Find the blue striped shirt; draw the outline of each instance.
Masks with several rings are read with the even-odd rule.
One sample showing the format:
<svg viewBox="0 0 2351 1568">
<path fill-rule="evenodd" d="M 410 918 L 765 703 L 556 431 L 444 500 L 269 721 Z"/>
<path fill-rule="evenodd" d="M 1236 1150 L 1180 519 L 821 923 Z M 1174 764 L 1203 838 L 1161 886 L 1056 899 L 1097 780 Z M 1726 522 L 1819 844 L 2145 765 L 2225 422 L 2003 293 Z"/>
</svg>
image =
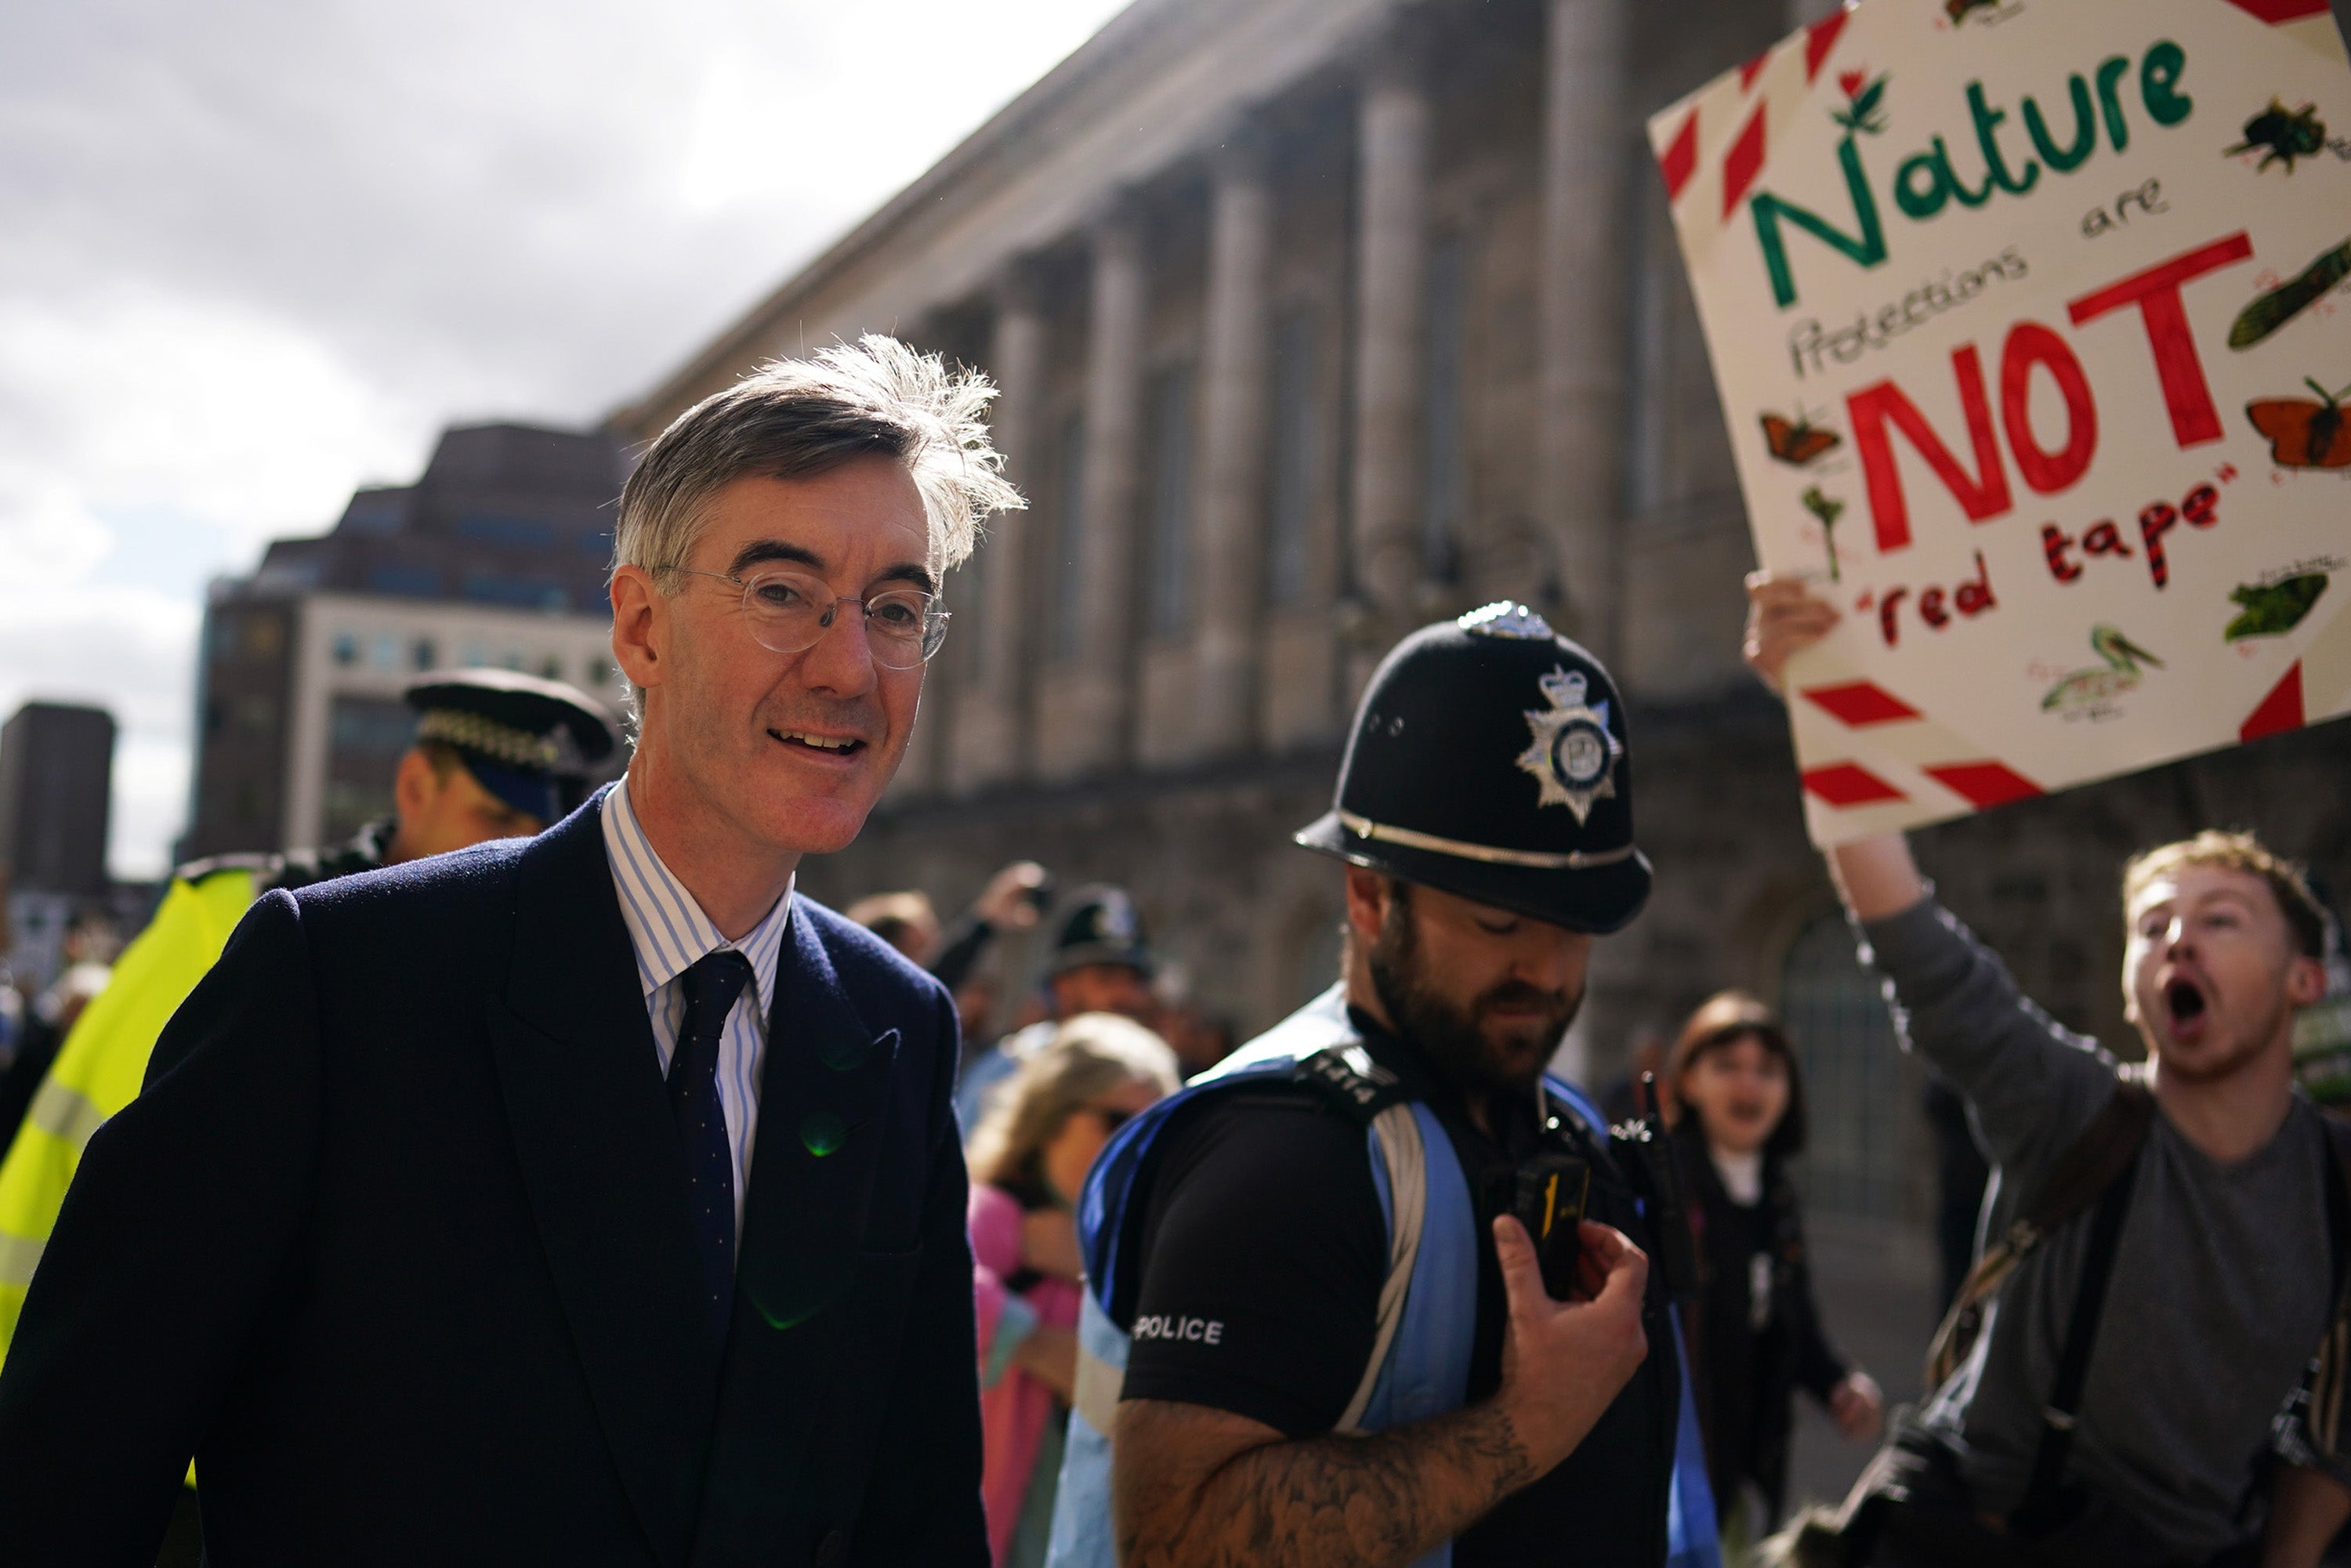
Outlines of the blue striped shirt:
<svg viewBox="0 0 2351 1568">
<path fill-rule="evenodd" d="M 728 942 L 655 852 L 632 811 L 625 777 L 604 798 L 600 820 L 623 921 L 632 939 L 662 1071 L 666 1075 L 686 1006 L 681 976 L 693 963 L 713 951 L 732 947 L 751 962 L 755 978 L 728 1016 L 720 1042 L 716 1078 L 733 1162 L 737 1234 L 740 1237 L 758 1105 L 758 1089 L 781 941 L 789 923 L 791 883 L 760 923 L 738 941 Z"/>
</svg>

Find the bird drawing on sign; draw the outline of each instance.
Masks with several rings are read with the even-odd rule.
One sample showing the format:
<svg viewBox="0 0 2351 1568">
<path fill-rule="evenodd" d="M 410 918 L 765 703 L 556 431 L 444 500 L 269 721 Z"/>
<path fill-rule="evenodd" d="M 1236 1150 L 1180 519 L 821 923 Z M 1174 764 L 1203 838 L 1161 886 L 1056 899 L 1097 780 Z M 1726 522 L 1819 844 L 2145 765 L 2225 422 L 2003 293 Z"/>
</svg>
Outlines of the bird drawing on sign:
<svg viewBox="0 0 2351 1568">
<path fill-rule="evenodd" d="M 2045 695 L 2041 705 L 2044 710 L 2085 706 L 2116 697 L 2138 686 L 2145 676 L 2141 665 L 2164 668 L 2163 661 L 2132 643 L 2124 632 L 2112 625 L 2101 623 L 2093 628 L 2089 637 L 2092 648 L 2105 662 L 2105 666 L 2076 671 L 2063 677 Z"/>
</svg>

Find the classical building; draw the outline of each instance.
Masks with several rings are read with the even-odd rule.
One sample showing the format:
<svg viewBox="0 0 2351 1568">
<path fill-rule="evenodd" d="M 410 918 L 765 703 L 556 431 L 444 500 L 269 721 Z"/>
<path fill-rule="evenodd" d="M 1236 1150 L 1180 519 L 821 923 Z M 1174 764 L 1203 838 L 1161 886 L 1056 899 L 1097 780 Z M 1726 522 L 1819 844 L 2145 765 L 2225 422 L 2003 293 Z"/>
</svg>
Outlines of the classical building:
<svg viewBox="0 0 2351 1568">
<path fill-rule="evenodd" d="M 996 431 L 1031 509 L 1005 518 L 948 591 L 955 629 L 932 674 L 914 749 L 883 809 L 852 850 L 806 869 L 804 885 L 832 901 L 898 885 L 961 896 L 1014 854 L 1127 885 L 1203 1003 L 1253 1030 L 1329 981 L 1341 909 L 1337 872 L 1287 840 L 1327 804 L 1353 697 L 1378 655 L 1410 627 L 1499 598 L 1524 600 L 1604 655 L 1629 693 L 1639 834 L 1659 872 L 1654 902 L 1627 933 L 1604 942 L 1567 1061 L 1595 1082 L 1717 987 L 1747 985 L 1784 1006 L 1807 1050 L 1816 1207 L 1919 1227 L 1933 1171 L 1915 1066 L 1898 1054 L 1802 825 L 1784 718 L 1738 657 L 1750 544 L 1707 360 L 1642 128 L 1647 114 L 1819 14 L 1745 0 L 1139 0 L 924 175 L 612 420 L 616 434 L 640 441 L 762 360 L 880 329 L 986 369 L 1001 388 Z M 2340 726 L 1920 834 L 1945 892 L 2057 1014 L 2120 1043 L 2115 872 L 2130 848 L 2206 821 L 2259 821 L 2283 847 L 2351 873 L 2351 815 L 2337 804 L 2350 737 Z"/>
<path fill-rule="evenodd" d="M 497 665 L 563 680 L 618 702 L 604 585 L 621 456 L 607 435 L 497 424 L 448 430 L 415 486 L 360 489 L 330 533 L 273 542 L 252 576 L 215 581 L 208 599 L 199 664 L 197 743 L 189 829 L 179 848 L 183 859 L 226 852 L 303 848 L 340 841 L 390 808 L 392 777 L 413 734 L 414 716 L 399 695 L 416 673 L 442 667 Z"/>
</svg>

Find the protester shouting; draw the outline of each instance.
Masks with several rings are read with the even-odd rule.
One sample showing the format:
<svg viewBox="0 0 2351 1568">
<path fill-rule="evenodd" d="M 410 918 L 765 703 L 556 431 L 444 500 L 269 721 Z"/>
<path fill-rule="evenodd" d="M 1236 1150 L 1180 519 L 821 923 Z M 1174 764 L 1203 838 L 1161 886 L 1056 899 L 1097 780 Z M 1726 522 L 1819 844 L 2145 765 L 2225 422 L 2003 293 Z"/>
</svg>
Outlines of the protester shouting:
<svg viewBox="0 0 2351 1568">
<path fill-rule="evenodd" d="M 846 848 L 902 760 L 945 615 L 936 592 L 987 508 L 1012 503 L 981 423 L 987 386 L 883 338 L 751 374 L 686 413 L 645 451 L 620 498 L 611 589 L 614 654 L 641 699 L 639 738 L 625 779 L 545 833 L 264 897 L 162 1036 L 141 1095 L 92 1137 L 0 1375 L 0 1563 L 149 1563 L 183 1470 L 195 1458 L 207 1557 L 215 1563 L 986 1563 L 966 1189 L 949 1100 L 957 1043 L 945 990 L 872 936 L 791 891 L 800 856 Z"/>
<path fill-rule="evenodd" d="M 2340 1387 L 2346 1251 L 2345 1145 L 2293 1082 L 2294 1015 L 2324 994 L 2323 914 L 2299 874 L 2249 834 L 2209 831 L 2141 853 L 2125 869 L 2123 997 L 2148 1061 L 2132 1069 L 2024 1001 L 2004 967 L 1937 903 L 1899 833 L 1863 838 L 1830 851 L 1830 869 L 1894 1001 L 1907 1045 L 1930 1060 L 1962 1093 L 1997 1172 L 1985 1228 L 2014 1267 L 1918 1421 L 1899 1428 L 1849 1500 L 1841 1553 L 1848 1563 L 1887 1564 L 2312 1564 L 2351 1511 Z M 1789 656 L 1828 632 L 1839 613 L 1797 581 L 1759 575 L 1751 580 L 1747 660 L 1775 691 Z"/>
<path fill-rule="evenodd" d="M 1690 1224 L 1697 1234 L 1699 1290 L 1687 1314 L 1694 1390 L 1728 1561 L 1740 1561 L 1751 1539 L 1750 1500 L 1768 1531 L 1785 1503 L 1794 1392 L 1801 1387 L 1830 1411 L 1848 1437 L 1875 1437 L 1882 1416 L 1882 1396 L 1869 1375 L 1852 1366 L 1828 1342 L 1814 1299 L 1802 1220 L 1788 1164 L 1803 1148 L 1806 1123 L 1796 1054 L 1778 1019 L 1755 998 L 1728 990 L 1705 1002 L 1685 1023 L 1667 1065 L 1681 1109 L 1674 1135 Z"/>
<path fill-rule="evenodd" d="M 1059 1025 L 1049 1046 L 1029 1055 L 998 1093 L 969 1147 L 973 1186 L 969 1213 L 977 1285 L 986 1465 L 983 1487 L 996 1568 L 1036 1568 L 1044 1559 L 1077 1364 L 1075 1335 L 1081 1286 L 1076 1257 L 1040 1267 L 1028 1257 L 1022 1238 L 1038 1215 L 1071 1216 L 1092 1163 L 1117 1127 L 1178 1087 L 1176 1060 L 1164 1040 L 1141 1026 L 1112 1014 L 1088 1012 Z"/>
</svg>

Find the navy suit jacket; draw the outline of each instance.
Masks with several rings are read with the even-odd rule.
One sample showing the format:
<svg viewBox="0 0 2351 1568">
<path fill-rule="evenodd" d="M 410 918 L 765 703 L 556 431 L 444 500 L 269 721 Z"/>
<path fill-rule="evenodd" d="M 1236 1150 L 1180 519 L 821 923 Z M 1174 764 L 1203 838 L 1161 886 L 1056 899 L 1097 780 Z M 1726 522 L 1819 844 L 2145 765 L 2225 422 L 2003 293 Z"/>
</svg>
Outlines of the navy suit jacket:
<svg viewBox="0 0 2351 1568">
<path fill-rule="evenodd" d="M 946 992 L 885 946 L 815 903 L 798 900 L 779 956 L 730 1333 L 714 1343 L 700 1291 L 684 1158 L 592 803 L 545 833 L 260 900 L 160 1040 L 143 1094 L 93 1137 L 32 1287 L 0 1384 L 0 1563 L 151 1564 L 190 1456 L 197 1462 L 208 1557 L 219 1568 L 273 1563 L 986 1564 L 966 1176 L 951 1107 L 957 1032 Z"/>
</svg>

